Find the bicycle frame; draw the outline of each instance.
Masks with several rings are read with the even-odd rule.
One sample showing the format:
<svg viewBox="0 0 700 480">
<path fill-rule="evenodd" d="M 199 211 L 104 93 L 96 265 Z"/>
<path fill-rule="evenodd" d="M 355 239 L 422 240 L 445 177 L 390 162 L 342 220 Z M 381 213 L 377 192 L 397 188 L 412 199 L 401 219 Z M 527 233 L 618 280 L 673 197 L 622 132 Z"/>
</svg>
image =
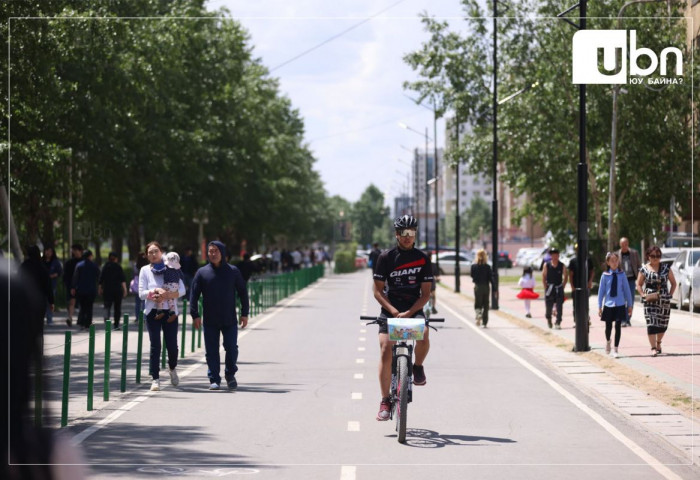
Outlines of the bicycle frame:
<svg viewBox="0 0 700 480">
<path fill-rule="evenodd" d="M 407 405 L 412 402 L 413 368 L 413 355 L 415 344 L 415 338 L 405 338 L 394 341 L 392 348 L 391 381 L 389 394 L 391 403 L 390 414 L 390 419 L 396 418 L 396 430 L 399 443 L 405 443 L 407 426 Z M 375 324 L 381 324 L 389 320 L 381 317 L 373 317 L 361 316 L 361 320 L 373 320 L 366 325 Z M 443 322 L 445 319 L 431 319 L 425 318 L 425 328 L 436 328 L 431 326 L 429 322 Z"/>
<path fill-rule="evenodd" d="M 397 368 L 398 358 L 403 357 L 407 358 L 408 382 L 408 393 L 407 402 L 412 403 L 413 363 L 412 358 L 414 347 L 414 341 L 401 340 L 396 342 L 392 347 L 392 375 L 391 380 L 390 393 L 392 404 L 390 419 L 393 419 L 396 402 L 398 398 L 398 375 Z"/>
</svg>

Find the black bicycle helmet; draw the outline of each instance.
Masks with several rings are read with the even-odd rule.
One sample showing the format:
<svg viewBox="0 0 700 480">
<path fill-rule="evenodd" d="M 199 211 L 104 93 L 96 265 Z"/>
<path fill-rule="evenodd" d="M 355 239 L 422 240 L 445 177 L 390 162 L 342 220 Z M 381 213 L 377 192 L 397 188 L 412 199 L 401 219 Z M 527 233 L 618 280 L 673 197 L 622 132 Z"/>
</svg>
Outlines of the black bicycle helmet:
<svg viewBox="0 0 700 480">
<path fill-rule="evenodd" d="M 394 222 L 394 226 L 395 230 L 405 229 L 410 228 L 417 228 L 418 224 L 417 219 L 410 215 L 404 215 L 401 217 L 396 218 Z"/>
</svg>

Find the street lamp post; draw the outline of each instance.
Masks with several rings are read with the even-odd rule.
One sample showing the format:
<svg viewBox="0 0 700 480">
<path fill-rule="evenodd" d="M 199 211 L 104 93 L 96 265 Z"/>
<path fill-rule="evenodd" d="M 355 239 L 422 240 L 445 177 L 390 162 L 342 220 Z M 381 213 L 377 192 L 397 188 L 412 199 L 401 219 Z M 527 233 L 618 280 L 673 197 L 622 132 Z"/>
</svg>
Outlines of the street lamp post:
<svg viewBox="0 0 700 480">
<path fill-rule="evenodd" d="M 425 129 L 425 166 L 426 170 L 425 195 L 425 236 L 426 250 L 429 243 L 428 225 L 429 213 L 429 186 L 427 182 L 429 175 L 428 152 L 428 126 Z"/>
<path fill-rule="evenodd" d="M 493 0 L 493 105 L 493 155 L 492 176 L 493 180 L 492 191 L 493 195 L 492 200 L 492 246 L 493 286 L 491 298 L 491 308 L 495 310 L 499 310 L 498 297 L 499 282 L 498 265 L 498 227 L 497 168 L 498 157 L 497 116 L 498 109 L 497 90 L 498 81 L 497 72 L 497 19 L 498 15 L 497 6 L 498 0 Z"/>
<path fill-rule="evenodd" d="M 208 224 L 208 217 L 207 212 L 208 211 L 204 210 L 199 212 L 198 216 L 192 219 L 194 223 L 198 223 L 198 242 L 200 249 L 200 257 L 203 262 L 206 262 L 207 259 L 206 254 L 206 247 L 204 244 L 204 237 L 203 228 L 205 224 Z"/>
<path fill-rule="evenodd" d="M 406 129 L 415 133 L 422 136 L 424 135 L 425 141 L 425 161 L 426 171 L 425 194 L 425 242 L 427 247 L 429 238 L 428 233 L 429 188 L 427 181 L 430 174 L 429 170 L 428 157 L 428 144 L 429 140 L 436 141 L 430 138 L 428 134 L 428 130 L 427 126 L 424 134 L 419 131 L 414 129 L 407 125 L 403 123 L 399 123 L 399 127 Z M 418 192 L 416 192 L 416 197 L 418 196 Z"/>
<path fill-rule="evenodd" d="M 434 117 L 434 178 L 436 182 L 435 187 L 435 193 L 434 197 L 435 201 L 435 257 L 436 269 L 439 273 L 439 259 L 438 255 L 439 249 L 439 221 L 438 186 L 437 181 L 439 177 L 438 160 L 437 135 L 437 111 L 434 103 L 433 107 Z"/>
<path fill-rule="evenodd" d="M 589 313 L 587 279 L 588 271 L 586 267 L 588 260 L 588 212 L 587 197 L 588 177 L 586 155 L 586 84 L 579 84 L 579 162 L 577 168 L 578 207 L 577 211 L 578 229 L 577 242 L 578 246 L 577 265 L 582 266 L 576 270 L 578 288 L 574 291 L 575 301 L 575 316 L 578 320 L 576 326 L 574 351 L 581 352 L 590 350 L 588 331 L 588 323 Z M 579 30 L 586 30 L 587 0 L 579 0 L 579 3 L 558 16 L 562 17 L 575 8 L 579 7 L 579 18 L 580 22 L 578 25 L 566 19 L 563 19 Z"/>
</svg>

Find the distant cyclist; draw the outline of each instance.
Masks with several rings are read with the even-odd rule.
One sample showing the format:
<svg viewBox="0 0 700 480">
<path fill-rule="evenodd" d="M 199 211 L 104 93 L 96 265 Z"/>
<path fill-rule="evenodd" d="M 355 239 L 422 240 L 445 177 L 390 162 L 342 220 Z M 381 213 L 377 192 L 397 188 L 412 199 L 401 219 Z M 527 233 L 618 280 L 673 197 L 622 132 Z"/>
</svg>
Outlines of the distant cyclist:
<svg viewBox="0 0 700 480">
<path fill-rule="evenodd" d="M 414 247 L 418 222 L 413 216 L 405 215 L 395 220 L 394 225 L 397 247 L 384 251 L 379 255 L 374 272 L 374 296 L 381 306 L 380 318 L 401 318 L 424 317 L 423 308 L 429 299 L 433 279 L 431 263 L 427 255 Z M 391 379 L 392 347 L 395 343 L 389 340 L 387 325 L 383 323 L 379 328 L 380 357 L 379 372 L 380 387 L 382 398 L 377 420 L 382 421 L 389 420 L 391 403 L 389 394 Z M 423 363 L 429 351 L 429 333 L 426 327 L 424 339 L 416 342 L 413 379 L 415 385 L 426 385 Z"/>
</svg>

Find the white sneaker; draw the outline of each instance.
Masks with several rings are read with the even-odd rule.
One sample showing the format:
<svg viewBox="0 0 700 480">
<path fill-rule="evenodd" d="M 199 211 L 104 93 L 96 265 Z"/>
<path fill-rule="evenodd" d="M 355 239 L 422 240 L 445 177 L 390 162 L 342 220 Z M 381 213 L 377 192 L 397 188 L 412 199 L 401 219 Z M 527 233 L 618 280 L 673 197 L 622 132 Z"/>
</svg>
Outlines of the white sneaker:
<svg viewBox="0 0 700 480">
<path fill-rule="evenodd" d="M 212 382 L 210 385 L 209 390 L 218 390 L 220 389 L 220 385 L 216 383 Z"/>
<path fill-rule="evenodd" d="M 617 347 L 615 347 L 614 352 L 612 354 L 613 358 L 618 358 L 619 356 Z"/>
<path fill-rule="evenodd" d="M 169 371 L 171 382 L 171 383 L 173 386 L 177 386 L 179 383 L 179 378 L 175 368 L 174 368 L 170 370 Z"/>
<path fill-rule="evenodd" d="M 152 382 L 152 384 L 150 390 L 153 391 L 159 391 L 160 389 L 160 383 L 159 379 L 154 379 Z"/>
</svg>

